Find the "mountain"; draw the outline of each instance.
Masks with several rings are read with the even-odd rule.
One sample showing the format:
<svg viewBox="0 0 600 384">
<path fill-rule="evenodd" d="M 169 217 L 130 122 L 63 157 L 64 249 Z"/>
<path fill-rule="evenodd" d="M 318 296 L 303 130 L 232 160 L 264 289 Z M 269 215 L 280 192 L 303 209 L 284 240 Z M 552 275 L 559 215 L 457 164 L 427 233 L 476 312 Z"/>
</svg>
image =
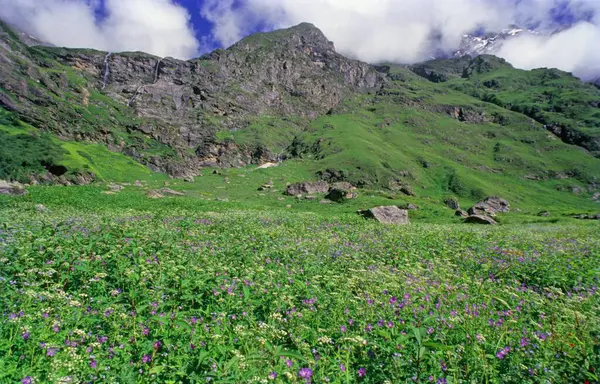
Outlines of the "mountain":
<svg viewBox="0 0 600 384">
<path fill-rule="evenodd" d="M 528 71 L 516 69 L 504 60 L 488 55 L 481 55 L 472 60 L 469 56 L 453 59 L 434 60 L 413 66 L 412 70 L 417 74 L 437 83 L 445 83 L 445 86 L 507 109 L 529 116 L 565 142 L 583 147 L 596 157 L 600 156 L 600 95 L 597 89 L 582 82 L 568 73 L 554 69 L 545 68 Z"/>
<path fill-rule="evenodd" d="M 499 52 L 504 42 L 513 38 L 529 34 L 530 35 L 539 35 L 539 32 L 532 30 L 513 25 L 508 28 L 496 33 L 474 34 L 467 34 L 463 35 L 459 48 L 453 53 L 454 57 L 472 56 L 473 57 L 486 54 L 489 55 L 493 55 Z"/>
<path fill-rule="evenodd" d="M 27 46 L 5 23 L 0 27 L 0 139 L 7 144 L 0 147 L 0 178 L 82 184 L 93 179 L 133 179 L 133 174 L 154 171 L 181 177 L 197 176 L 205 167 L 234 167 L 287 160 L 301 173 L 332 181 L 347 181 L 364 188 L 389 190 L 431 199 L 450 194 L 474 200 L 487 195 L 501 195 L 515 200 L 587 205 L 599 187 L 600 165 L 598 154 L 600 90 L 557 70 L 518 71 L 504 61 L 491 56 L 465 57 L 427 62 L 417 66 L 371 65 L 338 55 L 333 44 L 313 24 L 302 24 L 288 29 L 252 35 L 225 50 L 221 49 L 199 58 L 186 61 L 157 57 L 139 52 L 111 53 L 85 49 Z"/>
<path fill-rule="evenodd" d="M 234 166 L 274 157 L 262 144 L 242 149 L 232 144 L 216 143 L 217 131 L 235 131 L 250 127 L 273 116 L 294 116 L 285 124 L 292 131 L 334 107 L 340 100 L 355 89 L 378 88 L 384 79 L 374 67 L 344 57 L 336 53 L 332 45 L 318 29 L 306 23 L 296 27 L 275 33 L 255 35 L 241 41 L 227 50 L 219 50 L 198 59 L 187 61 L 156 57 L 142 53 L 111 53 L 88 50 L 45 47 L 27 47 L 4 25 L 2 38 L 7 45 L 0 47 L 2 55 L 0 105 L 19 114 L 25 122 L 68 139 L 97 141 L 129 155 L 158 171 L 164 171 L 177 175 L 208 165 Z"/>
</svg>

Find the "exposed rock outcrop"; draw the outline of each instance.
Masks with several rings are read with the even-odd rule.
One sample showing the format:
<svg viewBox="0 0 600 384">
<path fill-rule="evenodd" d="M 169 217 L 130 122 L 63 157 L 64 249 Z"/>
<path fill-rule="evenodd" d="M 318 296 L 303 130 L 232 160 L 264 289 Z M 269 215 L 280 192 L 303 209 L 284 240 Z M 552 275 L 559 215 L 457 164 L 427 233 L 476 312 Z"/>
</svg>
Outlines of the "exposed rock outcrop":
<svg viewBox="0 0 600 384">
<path fill-rule="evenodd" d="M 454 210 L 458 210 L 460 209 L 460 205 L 458 199 L 454 197 L 452 197 L 444 199 L 444 204 L 449 208 Z"/>
<path fill-rule="evenodd" d="M 318 181 L 314 182 L 301 182 L 293 184 L 288 186 L 285 193 L 288 195 L 293 196 L 308 194 L 327 193 L 329 190 L 329 184 L 324 181 Z"/>
<path fill-rule="evenodd" d="M 504 199 L 497 197 L 489 197 L 484 200 L 479 202 L 472 207 L 468 211 L 469 215 L 495 216 L 496 213 L 501 212 L 510 212 L 510 205 L 508 201 Z"/>
<path fill-rule="evenodd" d="M 199 58 L 186 61 L 158 57 L 143 53 L 110 53 L 90 50 L 49 47 L 36 47 L 37 55 L 21 42 L 14 39 L 6 26 L 0 23 L 0 40 L 7 44 L 0 45 L 0 106 L 19 113 L 22 119 L 38 128 L 52 132 L 65 139 L 102 142 L 114 150 L 122 152 L 147 165 L 153 170 L 166 172 L 175 177 L 194 176 L 194 171 L 206 166 L 236 167 L 254 163 L 277 162 L 278 157 L 259 145 L 246 147 L 216 139 L 216 131 L 237 130 L 247 127 L 256 116 L 294 116 L 306 122 L 325 114 L 352 92 L 377 89 L 387 80 L 374 66 L 344 57 L 336 52 L 334 46 L 318 28 L 306 23 L 288 29 L 249 36 L 225 50 L 220 49 Z M 154 156 L 145 152 L 147 143 L 120 140 L 121 134 L 142 135 L 154 146 L 172 152 L 169 156 Z M 81 115 L 89 108 L 105 108 L 107 116 Z M 92 97 L 100 93 L 103 97 Z"/>
<path fill-rule="evenodd" d="M 496 225 L 497 223 L 495 220 L 488 216 L 482 215 L 471 215 L 465 219 L 465 223 L 481 224 L 488 225 Z"/>
<path fill-rule="evenodd" d="M 326 198 L 332 201 L 340 203 L 344 202 L 348 200 L 354 199 L 358 197 L 357 193 L 353 192 L 353 190 L 348 188 L 339 187 L 331 188 Z"/>
<path fill-rule="evenodd" d="M 25 195 L 29 193 L 28 192 L 23 185 L 17 182 L 13 182 L 11 183 L 4 180 L 0 180 L 0 194 L 4 195 L 19 196 Z"/>
<path fill-rule="evenodd" d="M 379 207 L 372 208 L 365 211 L 361 211 L 358 213 L 367 218 L 373 219 L 385 224 L 398 224 L 405 225 L 410 223 L 409 218 L 408 211 L 401 209 L 396 206 L 381 206 Z"/>
</svg>

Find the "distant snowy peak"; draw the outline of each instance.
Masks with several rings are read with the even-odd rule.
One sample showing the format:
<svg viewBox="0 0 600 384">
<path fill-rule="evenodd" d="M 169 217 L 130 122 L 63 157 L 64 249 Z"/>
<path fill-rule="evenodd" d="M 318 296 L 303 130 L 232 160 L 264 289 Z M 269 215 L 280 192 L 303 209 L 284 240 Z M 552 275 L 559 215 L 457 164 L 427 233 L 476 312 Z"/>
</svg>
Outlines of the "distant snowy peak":
<svg viewBox="0 0 600 384">
<path fill-rule="evenodd" d="M 533 30 L 526 29 L 515 26 L 514 25 L 497 33 L 477 34 L 467 34 L 463 35 L 461 43 L 458 49 L 454 54 L 454 57 L 473 56 L 477 56 L 485 54 L 493 54 L 497 53 L 506 41 L 525 34 L 538 35 L 539 33 Z"/>
</svg>

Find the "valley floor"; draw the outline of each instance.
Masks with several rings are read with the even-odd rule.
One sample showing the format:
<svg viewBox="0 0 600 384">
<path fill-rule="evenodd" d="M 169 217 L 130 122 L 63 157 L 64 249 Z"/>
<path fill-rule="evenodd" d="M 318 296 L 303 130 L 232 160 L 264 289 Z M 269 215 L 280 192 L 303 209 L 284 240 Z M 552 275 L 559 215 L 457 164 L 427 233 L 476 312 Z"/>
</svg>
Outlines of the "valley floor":
<svg viewBox="0 0 600 384">
<path fill-rule="evenodd" d="M 534 216 L 524 215 L 513 224 L 485 228 L 453 223 L 452 211 L 445 209 L 449 219 L 441 224 L 423 223 L 427 215 L 408 226 L 386 226 L 364 220 L 352 212 L 356 207 L 322 206 L 317 202 L 298 202 L 258 196 L 254 203 L 220 202 L 189 198 L 147 199 L 140 188 L 128 187 L 114 195 L 102 193 L 101 187 L 34 187 L 26 197 L 0 197 L 0 383 L 194 383 L 308 383 L 474 383 L 578 383 L 599 381 L 600 353 L 600 232 L 597 222 L 560 219 L 558 223 L 530 222 Z M 374 196 L 356 205 L 390 201 L 383 196 Z"/>
</svg>

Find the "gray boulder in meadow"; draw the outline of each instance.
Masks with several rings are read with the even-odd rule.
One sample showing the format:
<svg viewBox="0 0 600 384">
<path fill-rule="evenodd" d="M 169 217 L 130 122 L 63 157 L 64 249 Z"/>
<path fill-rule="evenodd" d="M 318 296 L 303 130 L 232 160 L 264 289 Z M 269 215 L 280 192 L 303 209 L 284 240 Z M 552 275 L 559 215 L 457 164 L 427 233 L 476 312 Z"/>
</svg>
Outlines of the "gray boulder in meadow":
<svg viewBox="0 0 600 384">
<path fill-rule="evenodd" d="M 384 224 L 396 224 L 405 225 L 410 223 L 409 219 L 408 210 L 401 209 L 396 206 L 381 206 L 358 212 L 365 217 L 376 220 Z"/>
</svg>

